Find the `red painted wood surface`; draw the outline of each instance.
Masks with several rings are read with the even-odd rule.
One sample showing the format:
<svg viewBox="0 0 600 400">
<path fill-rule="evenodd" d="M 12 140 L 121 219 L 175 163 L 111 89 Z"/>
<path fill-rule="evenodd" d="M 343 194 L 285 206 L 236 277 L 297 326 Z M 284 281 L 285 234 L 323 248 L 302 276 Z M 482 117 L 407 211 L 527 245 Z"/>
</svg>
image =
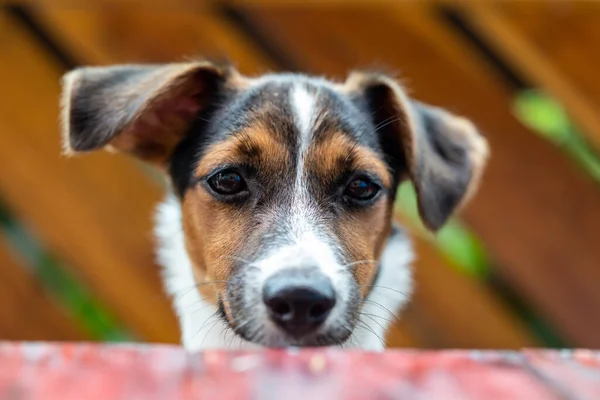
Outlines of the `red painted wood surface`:
<svg viewBox="0 0 600 400">
<path fill-rule="evenodd" d="M 239 352 L 208 352 L 190 355 L 177 346 L 19 343 L 0 342 L 0 399 L 175 399 L 179 398 L 222 399 L 287 399 L 443 399 L 600 399 L 600 353 L 585 350 L 567 351 L 483 352 L 479 351 L 444 351 L 440 352 L 390 351 L 381 354 L 327 350 Z"/>
</svg>

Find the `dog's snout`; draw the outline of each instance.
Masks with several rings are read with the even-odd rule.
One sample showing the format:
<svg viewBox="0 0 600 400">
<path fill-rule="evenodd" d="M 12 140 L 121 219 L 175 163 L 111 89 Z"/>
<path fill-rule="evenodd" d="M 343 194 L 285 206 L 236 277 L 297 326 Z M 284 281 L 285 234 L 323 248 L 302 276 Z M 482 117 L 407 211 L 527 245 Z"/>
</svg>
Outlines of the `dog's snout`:
<svg viewBox="0 0 600 400">
<path fill-rule="evenodd" d="M 271 320 L 288 333 L 296 336 L 306 334 L 314 330 L 325 321 L 336 302 L 335 291 L 329 278 L 320 273 L 300 270 L 292 270 L 288 271 L 282 271 L 269 278 L 265 283 L 263 291 L 263 300 L 267 308 Z"/>
</svg>

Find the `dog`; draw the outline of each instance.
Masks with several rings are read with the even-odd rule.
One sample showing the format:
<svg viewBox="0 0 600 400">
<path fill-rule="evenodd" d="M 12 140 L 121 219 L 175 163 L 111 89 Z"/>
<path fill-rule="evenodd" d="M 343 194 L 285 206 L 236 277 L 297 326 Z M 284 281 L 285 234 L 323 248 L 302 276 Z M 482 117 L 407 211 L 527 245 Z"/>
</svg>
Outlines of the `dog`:
<svg viewBox="0 0 600 400">
<path fill-rule="evenodd" d="M 393 222 L 393 206 L 398 184 L 409 179 L 416 189 L 420 217 L 426 227 L 435 233 L 474 193 L 488 157 L 488 143 L 469 120 L 410 98 L 397 80 L 385 73 L 354 71 L 342 82 L 294 73 L 267 74 L 259 77 L 245 77 L 233 67 L 200 60 L 179 63 L 76 68 L 62 78 L 62 133 L 65 153 L 70 154 L 106 149 L 131 155 L 165 172 L 169 188 L 167 198 L 158 208 L 156 223 L 159 262 L 164 268 L 164 282 L 179 317 L 183 347 L 191 351 L 212 348 L 335 346 L 377 351 L 383 349 L 385 331 L 412 295 L 410 241 L 402 228 Z"/>
</svg>

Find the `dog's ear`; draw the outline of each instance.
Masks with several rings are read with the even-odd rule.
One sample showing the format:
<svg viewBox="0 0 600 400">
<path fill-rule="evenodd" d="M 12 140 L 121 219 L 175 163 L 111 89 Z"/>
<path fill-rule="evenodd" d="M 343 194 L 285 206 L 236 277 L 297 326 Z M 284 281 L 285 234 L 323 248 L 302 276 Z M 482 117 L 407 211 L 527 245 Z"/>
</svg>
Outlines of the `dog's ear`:
<svg viewBox="0 0 600 400">
<path fill-rule="evenodd" d="M 157 65 L 129 65 L 102 67 L 82 67 L 67 73 L 63 78 L 62 107 L 62 130 L 65 153 L 92 151 L 103 148 L 129 153 L 143 160 L 161 166 L 166 162 L 175 146 L 183 137 L 200 111 L 211 103 L 222 85 L 235 71 L 227 67 L 221 67 L 208 62 L 191 62 Z"/>
<path fill-rule="evenodd" d="M 488 156 L 488 148 L 486 140 L 480 135 L 472 123 L 466 119 L 452 114 L 444 110 L 409 99 L 398 82 L 386 75 L 355 72 L 351 74 L 343 88 L 368 107 L 373 117 L 373 122 L 384 151 L 394 165 L 394 169 L 408 174 L 416 190 L 419 210 L 423 222 L 432 231 L 438 230 L 455 210 L 468 199 L 476 187 Z"/>
</svg>

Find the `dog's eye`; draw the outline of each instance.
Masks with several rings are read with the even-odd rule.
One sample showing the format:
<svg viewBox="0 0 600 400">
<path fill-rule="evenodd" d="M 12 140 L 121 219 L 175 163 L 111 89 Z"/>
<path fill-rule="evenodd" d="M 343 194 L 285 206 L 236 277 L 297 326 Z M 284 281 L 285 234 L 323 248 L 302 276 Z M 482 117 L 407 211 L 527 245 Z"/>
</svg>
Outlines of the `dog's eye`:
<svg viewBox="0 0 600 400">
<path fill-rule="evenodd" d="M 217 193 L 223 195 L 232 195 L 237 194 L 247 189 L 246 183 L 240 174 L 234 171 L 230 170 L 225 170 L 217 173 L 208 179 L 208 183 L 212 189 Z"/>
<path fill-rule="evenodd" d="M 371 199 L 375 197 L 379 191 L 379 186 L 373 182 L 365 178 L 359 178 L 351 181 L 346 187 L 344 192 L 344 196 L 351 199 L 361 201 L 366 201 Z"/>
</svg>

